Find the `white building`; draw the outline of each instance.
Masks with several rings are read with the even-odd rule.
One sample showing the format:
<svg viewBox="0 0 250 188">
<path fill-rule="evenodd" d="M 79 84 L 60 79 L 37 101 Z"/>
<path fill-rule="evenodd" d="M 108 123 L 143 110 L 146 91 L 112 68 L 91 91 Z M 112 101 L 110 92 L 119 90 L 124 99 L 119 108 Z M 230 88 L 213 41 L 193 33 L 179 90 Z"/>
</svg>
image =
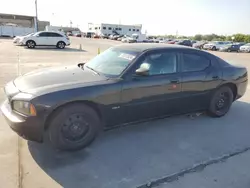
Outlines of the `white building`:
<svg viewBox="0 0 250 188">
<path fill-rule="evenodd" d="M 93 32 L 99 35 L 101 34 L 105 34 L 105 35 L 118 33 L 118 34 L 131 36 L 131 35 L 136 33 L 139 34 L 141 33 L 142 25 L 131 25 L 113 24 L 105 24 L 107 23 L 95 24 L 90 23 L 89 22 L 88 27 L 89 32 Z"/>
</svg>

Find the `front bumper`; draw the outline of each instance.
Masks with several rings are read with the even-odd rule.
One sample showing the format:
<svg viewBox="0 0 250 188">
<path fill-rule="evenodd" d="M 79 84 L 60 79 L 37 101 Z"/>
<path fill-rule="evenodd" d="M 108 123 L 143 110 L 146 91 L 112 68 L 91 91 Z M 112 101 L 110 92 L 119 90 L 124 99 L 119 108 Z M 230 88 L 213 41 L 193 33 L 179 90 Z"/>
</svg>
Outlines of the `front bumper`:
<svg viewBox="0 0 250 188">
<path fill-rule="evenodd" d="M 20 136 L 28 140 L 39 142 L 42 142 L 43 140 L 43 127 L 41 123 L 37 117 L 24 117 L 12 111 L 12 110 L 8 101 L 9 100 L 5 100 L 1 107 L 1 109 L 2 113 L 11 129 L 17 133 Z"/>
<path fill-rule="evenodd" d="M 246 81 L 237 84 L 237 94 L 236 99 L 238 99 L 242 97 L 246 92 L 248 84 L 248 80 L 244 80 Z"/>
</svg>

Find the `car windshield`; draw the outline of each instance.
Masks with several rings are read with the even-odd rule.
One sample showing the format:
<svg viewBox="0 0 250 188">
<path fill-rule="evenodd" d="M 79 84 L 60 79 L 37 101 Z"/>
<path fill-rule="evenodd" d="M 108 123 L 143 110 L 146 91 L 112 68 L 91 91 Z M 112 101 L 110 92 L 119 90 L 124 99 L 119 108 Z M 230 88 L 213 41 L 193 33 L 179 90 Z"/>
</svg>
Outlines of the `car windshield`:
<svg viewBox="0 0 250 188">
<path fill-rule="evenodd" d="M 91 69 L 96 72 L 104 75 L 108 77 L 116 77 L 120 75 L 133 60 L 137 55 L 139 53 L 134 51 L 129 51 L 116 48 L 109 48 L 109 49 L 100 54 L 85 64 L 85 67 Z"/>
<path fill-rule="evenodd" d="M 250 43 L 248 43 L 243 46 L 250 46 Z"/>
</svg>

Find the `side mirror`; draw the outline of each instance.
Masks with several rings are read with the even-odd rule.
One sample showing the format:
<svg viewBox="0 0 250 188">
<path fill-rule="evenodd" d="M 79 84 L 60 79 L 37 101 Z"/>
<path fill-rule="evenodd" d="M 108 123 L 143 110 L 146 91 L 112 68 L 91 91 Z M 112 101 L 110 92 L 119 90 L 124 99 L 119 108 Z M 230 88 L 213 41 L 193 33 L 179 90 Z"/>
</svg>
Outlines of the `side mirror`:
<svg viewBox="0 0 250 188">
<path fill-rule="evenodd" d="M 135 71 L 136 73 L 136 75 L 143 76 L 148 76 L 149 74 L 149 69 L 142 67 L 141 67 Z"/>
</svg>

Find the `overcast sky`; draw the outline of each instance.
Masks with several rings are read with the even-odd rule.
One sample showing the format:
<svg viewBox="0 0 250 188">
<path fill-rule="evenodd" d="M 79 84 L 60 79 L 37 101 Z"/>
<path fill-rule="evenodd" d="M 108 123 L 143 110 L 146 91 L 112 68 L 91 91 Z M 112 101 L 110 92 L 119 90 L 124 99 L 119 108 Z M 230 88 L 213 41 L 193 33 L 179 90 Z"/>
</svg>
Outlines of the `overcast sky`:
<svg viewBox="0 0 250 188">
<path fill-rule="evenodd" d="M 87 29 L 87 23 L 104 23 L 139 24 L 143 24 L 143 33 L 146 29 L 149 34 L 175 34 L 178 29 L 178 35 L 193 35 L 198 33 L 205 34 L 214 33 L 228 35 L 235 33 L 241 33 L 250 34 L 250 0 L 240 0 L 236 1 L 232 0 L 156 0 L 152 1 L 132 0 L 121 1 L 115 0 L 72 0 L 68 1 L 56 0 L 38 0 L 38 19 L 51 21 L 51 25 L 57 25 L 70 26 L 70 20 L 72 20 L 73 26 L 79 26 L 83 31 Z M 0 8 L 0 13 L 12 13 L 26 15 L 35 15 L 35 0 L 2 0 Z"/>
</svg>

